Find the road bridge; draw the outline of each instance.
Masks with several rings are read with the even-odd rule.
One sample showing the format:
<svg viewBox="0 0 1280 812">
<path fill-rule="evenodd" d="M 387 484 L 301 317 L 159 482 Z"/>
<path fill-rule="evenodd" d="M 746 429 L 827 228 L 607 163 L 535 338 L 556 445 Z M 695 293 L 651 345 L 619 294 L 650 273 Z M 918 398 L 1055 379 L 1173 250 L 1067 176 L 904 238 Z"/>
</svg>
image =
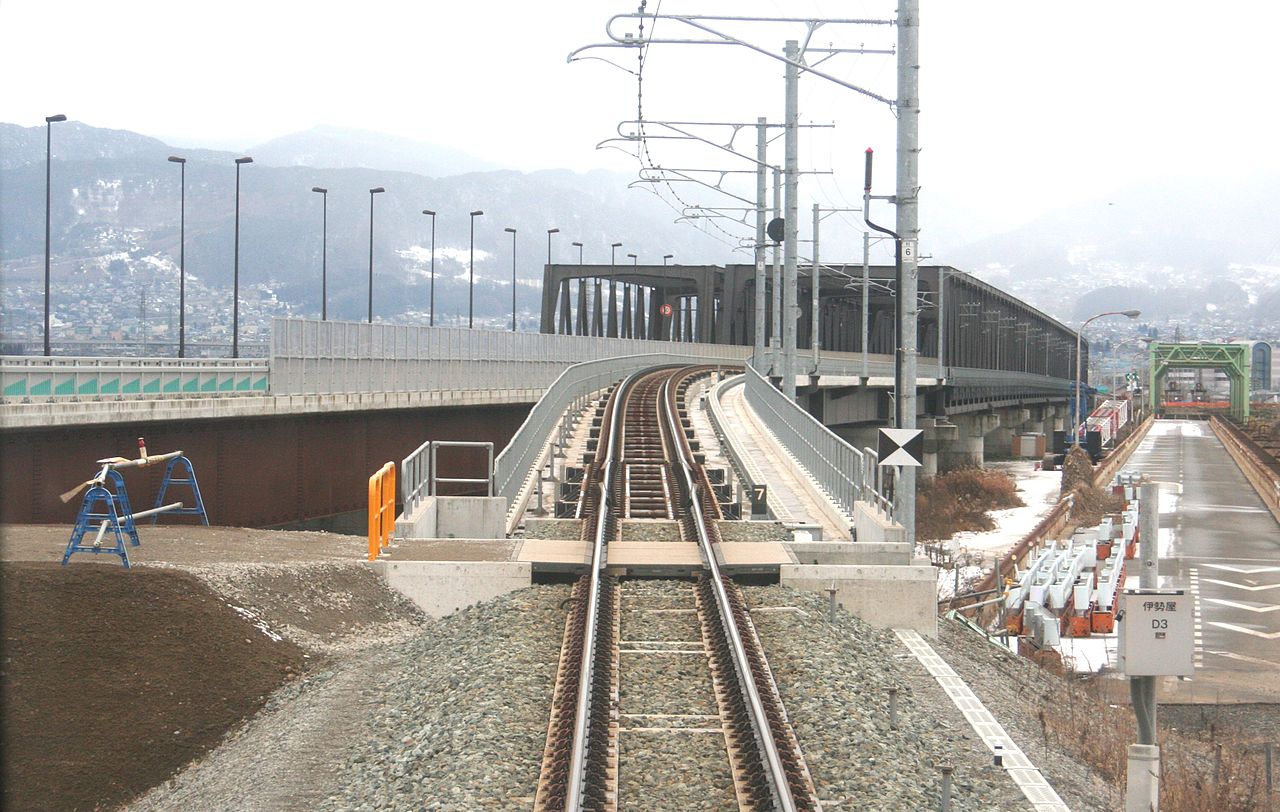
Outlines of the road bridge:
<svg viewBox="0 0 1280 812">
<path fill-rule="evenodd" d="M 0 359 L 0 418 L 4 451 L 0 469 L 6 482 L 33 482 L 31 490 L 6 488 L 0 506 L 9 521 L 69 521 L 74 514 L 55 495 L 84 477 L 86 461 L 123 452 L 143 435 L 156 446 L 181 447 L 197 455 L 207 478 L 215 521 L 248 526 L 274 526 L 360 508 L 361 479 L 387 459 L 400 459 L 426 439 L 487 440 L 502 448 L 530 408 L 569 365 L 653 353 L 674 353 L 687 362 L 742 365 L 752 350 L 745 345 L 508 332 L 292 319 L 274 321 L 268 359 L 75 358 L 7 357 Z M 980 461 L 987 442 L 1004 448 L 1015 431 L 1048 431 L 1062 425 L 1069 382 L 1066 370 L 998 369 L 992 354 L 989 367 L 938 365 L 936 357 L 922 359 L 920 418 L 926 429 L 929 468 Z M 857 446 L 872 444 L 870 437 L 891 415 L 893 360 L 885 354 L 827 350 L 799 381 L 803 408 Z M 461 477 L 476 473 L 459 462 Z"/>
</svg>

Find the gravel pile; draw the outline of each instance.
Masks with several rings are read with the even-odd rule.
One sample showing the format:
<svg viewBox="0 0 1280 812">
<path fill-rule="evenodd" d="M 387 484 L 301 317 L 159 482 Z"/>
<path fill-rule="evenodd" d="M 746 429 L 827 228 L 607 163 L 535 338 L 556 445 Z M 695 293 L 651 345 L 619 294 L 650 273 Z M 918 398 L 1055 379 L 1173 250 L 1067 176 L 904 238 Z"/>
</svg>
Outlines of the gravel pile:
<svg viewBox="0 0 1280 812">
<path fill-rule="evenodd" d="M 531 809 L 540 766 L 565 616 L 560 604 L 570 593 L 567 585 L 533 586 L 444 618 L 419 637 L 397 647 L 407 664 L 369 685 L 362 699 L 372 707 L 368 736 L 353 747 L 342 774 L 342 790 L 328 797 L 320 808 L 335 810 L 428 810 Z"/>
<path fill-rule="evenodd" d="M 953 765 L 953 810 L 1024 810 L 1030 804 L 1002 769 L 992 766 L 989 752 L 942 691 L 889 631 L 872 628 L 843 610 L 838 610 L 834 626 L 828 622 L 826 596 L 775 586 L 745 589 L 755 624 L 820 797 L 827 810 L 925 810 L 938 808 L 942 765 Z M 898 726 L 892 730 L 889 720 L 889 688 L 898 688 Z"/>
</svg>

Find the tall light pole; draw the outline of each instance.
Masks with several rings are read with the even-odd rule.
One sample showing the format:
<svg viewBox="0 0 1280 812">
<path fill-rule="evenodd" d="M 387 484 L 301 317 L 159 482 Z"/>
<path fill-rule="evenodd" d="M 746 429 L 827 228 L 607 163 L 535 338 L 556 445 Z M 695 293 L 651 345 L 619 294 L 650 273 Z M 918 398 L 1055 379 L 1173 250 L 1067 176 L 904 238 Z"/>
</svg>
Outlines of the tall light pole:
<svg viewBox="0 0 1280 812">
<path fill-rule="evenodd" d="M 46 117 L 46 196 L 45 229 L 44 296 L 44 325 L 43 347 L 45 357 L 51 356 L 50 323 L 50 276 L 51 210 L 51 127 L 52 123 L 66 121 L 66 116 L 62 114 Z"/>
<path fill-rule="evenodd" d="M 504 228 L 504 232 L 510 233 L 512 237 L 512 332 L 516 332 L 516 286 L 517 282 L 516 275 L 516 240 L 517 230 L 514 228 Z"/>
<path fill-rule="evenodd" d="M 552 235 L 560 233 L 560 228 L 552 228 L 547 230 L 548 239 L 547 244 L 547 263 L 549 267 L 552 263 Z"/>
<path fill-rule="evenodd" d="M 327 320 L 327 195 L 328 189 L 321 187 L 312 187 L 312 191 L 322 195 L 322 321 Z"/>
<path fill-rule="evenodd" d="M 431 237 L 430 278 L 429 309 L 429 326 L 434 326 L 434 291 L 435 273 L 434 269 L 436 212 L 431 210 L 423 209 L 422 213 L 431 217 Z"/>
<path fill-rule="evenodd" d="M 663 254 L 663 264 L 665 267 L 668 263 L 668 260 L 672 259 L 675 256 L 672 254 Z"/>
<path fill-rule="evenodd" d="M 633 259 L 633 268 L 638 266 L 638 258 L 637 254 L 633 253 L 627 253 L 626 256 Z"/>
<path fill-rule="evenodd" d="M 167 161 L 179 164 L 180 168 L 180 279 L 179 330 L 178 357 L 185 358 L 185 168 L 186 158 L 177 156 L 169 156 Z"/>
<path fill-rule="evenodd" d="M 385 187 L 374 187 L 369 190 L 370 196 L 370 223 L 369 246 L 369 272 L 368 295 L 368 323 L 372 324 L 373 320 L 373 273 L 374 219 L 374 195 L 385 192 Z"/>
<path fill-rule="evenodd" d="M 469 260 L 469 329 L 474 327 L 474 238 L 475 218 L 484 214 L 483 210 L 475 210 L 470 212 L 470 237 Z"/>
<path fill-rule="evenodd" d="M 254 162 L 251 157 L 246 156 L 235 159 L 236 173 L 234 242 L 233 273 L 233 315 L 232 358 L 238 358 L 238 342 L 239 334 L 238 329 L 239 291 L 239 251 L 240 239 L 239 234 L 240 212 L 240 170 L 242 165 Z"/>
<path fill-rule="evenodd" d="M 577 241 L 571 243 L 571 245 L 579 249 L 579 265 L 583 265 L 583 250 L 584 244 L 581 242 L 575 242 Z"/>
<path fill-rule="evenodd" d="M 562 325 L 567 324 L 566 320 L 568 316 L 566 312 L 569 303 L 568 294 L 568 290 L 569 282 L 566 280 L 561 283 L 560 290 L 556 291 L 555 298 L 560 300 L 557 304 L 561 310 L 561 319 Z M 552 236 L 560 232 L 560 228 L 551 228 L 547 230 L 547 263 L 548 271 L 552 263 Z M 554 329 L 554 315 L 555 311 L 553 308 L 553 331 Z"/>
<path fill-rule="evenodd" d="M 1075 360 L 1075 386 L 1073 392 L 1073 409 L 1075 420 L 1073 425 L 1074 445 L 1078 448 L 1080 444 L 1080 429 L 1084 422 L 1080 407 L 1081 395 L 1081 366 L 1082 336 L 1085 329 L 1093 320 L 1108 316 L 1124 316 L 1130 319 L 1136 318 L 1141 315 L 1139 310 L 1128 310 L 1124 311 L 1109 311 L 1097 314 L 1084 321 L 1077 333 Z"/>
</svg>

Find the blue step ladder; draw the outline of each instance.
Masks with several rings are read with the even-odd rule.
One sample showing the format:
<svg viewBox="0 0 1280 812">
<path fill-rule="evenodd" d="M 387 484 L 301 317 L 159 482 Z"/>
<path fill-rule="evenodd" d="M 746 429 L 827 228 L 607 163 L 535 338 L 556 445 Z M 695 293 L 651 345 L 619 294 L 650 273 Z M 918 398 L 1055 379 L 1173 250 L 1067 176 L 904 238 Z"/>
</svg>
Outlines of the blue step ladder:
<svg viewBox="0 0 1280 812">
<path fill-rule="evenodd" d="M 167 515 L 182 515 L 199 516 L 203 525 L 208 526 L 209 524 L 194 469 L 189 459 L 183 455 L 170 460 L 167 464 L 161 486 L 157 495 L 154 508 L 162 508 L 168 490 L 171 485 L 185 485 L 190 488 L 192 495 L 190 502 L 182 501 L 192 506 L 167 511 Z M 161 514 L 157 513 L 151 516 L 152 525 L 156 524 Z M 174 476 L 176 468 L 181 468 L 178 478 Z"/>
<path fill-rule="evenodd" d="M 61 562 L 66 566 L 72 554 L 82 552 L 96 554 L 105 553 L 119 555 L 125 569 L 130 567 L 127 547 L 124 540 L 125 535 L 129 535 L 131 546 L 138 546 L 139 542 L 123 477 L 117 471 L 109 470 L 103 482 L 94 484 L 85 494 L 69 542 Z M 104 533 L 111 532 L 116 542 L 111 546 L 104 546 L 99 536 L 99 529 L 105 524 Z M 84 544 L 85 533 L 93 533 L 93 542 Z M 100 502 L 103 508 L 95 511 Z"/>
</svg>

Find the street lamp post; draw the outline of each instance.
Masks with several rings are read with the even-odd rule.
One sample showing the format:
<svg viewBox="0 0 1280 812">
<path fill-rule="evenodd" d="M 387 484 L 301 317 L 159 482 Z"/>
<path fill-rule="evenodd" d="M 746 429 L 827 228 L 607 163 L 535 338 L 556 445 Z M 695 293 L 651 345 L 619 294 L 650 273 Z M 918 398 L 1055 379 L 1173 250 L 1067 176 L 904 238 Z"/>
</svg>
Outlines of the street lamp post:
<svg viewBox="0 0 1280 812">
<path fill-rule="evenodd" d="M 178 358 L 185 358 L 185 168 L 186 158 L 177 156 L 170 156 L 167 161 L 179 164 L 180 168 L 180 276 L 179 329 Z"/>
<path fill-rule="evenodd" d="M 369 272 L 368 295 L 368 323 L 372 324 L 373 320 L 373 269 L 374 265 L 373 258 L 374 234 L 374 195 L 385 192 L 385 187 L 374 187 L 369 190 L 370 196 L 370 224 L 369 247 Z"/>
<path fill-rule="evenodd" d="M 576 247 L 579 249 L 579 265 L 583 265 L 583 251 L 584 243 L 575 241 L 570 244 Z"/>
<path fill-rule="evenodd" d="M 560 232 L 560 228 L 551 228 L 547 230 L 547 267 L 549 272 L 552 261 L 552 236 Z M 561 300 L 556 305 L 565 305 L 560 309 L 565 310 L 568 304 L 568 281 L 561 282 L 561 289 L 556 292 L 556 298 Z M 566 324 L 567 314 L 561 311 L 561 318 L 562 324 Z M 554 311 L 553 309 L 553 324 L 554 322 Z"/>
<path fill-rule="evenodd" d="M 254 162 L 250 156 L 235 158 L 236 175 L 234 238 L 233 275 L 233 315 L 232 358 L 238 358 L 238 342 L 239 334 L 238 329 L 239 291 L 239 251 L 240 239 L 239 234 L 240 212 L 240 170 L 242 165 Z"/>
<path fill-rule="evenodd" d="M 436 211 L 423 209 L 422 213 L 431 217 L 431 238 L 430 277 L 429 310 L 429 326 L 434 326 L 434 291 L 435 273 L 434 269 L 435 251 L 435 237 Z"/>
<path fill-rule="evenodd" d="M 322 321 L 327 320 L 327 195 L 328 189 L 321 187 L 313 187 L 311 191 L 322 194 Z"/>
<path fill-rule="evenodd" d="M 673 258 L 675 256 L 672 254 L 664 254 L 663 257 L 663 264 L 665 267 L 668 263 L 668 260 Z"/>
<path fill-rule="evenodd" d="M 1139 310 L 1127 310 L 1123 311 L 1109 311 L 1097 314 L 1084 321 L 1077 333 L 1075 360 L 1075 386 L 1073 392 L 1073 408 L 1075 420 L 1073 425 L 1074 445 L 1078 448 L 1080 444 L 1080 430 L 1084 422 L 1080 407 L 1081 393 L 1081 369 L 1082 335 L 1089 324 L 1096 319 L 1108 316 L 1124 316 L 1130 319 L 1136 318 L 1141 315 Z"/>
<path fill-rule="evenodd" d="M 469 329 L 474 327 L 474 226 L 475 218 L 484 214 L 483 210 L 475 210 L 470 212 L 470 237 L 469 260 Z"/>
<path fill-rule="evenodd" d="M 51 209 L 51 127 L 52 123 L 66 121 L 66 116 L 62 114 L 46 117 L 46 201 L 45 224 L 44 291 L 44 323 L 43 350 L 46 357 L 51 356 L 50 313 L 50 277 Z"/>
<path fill-rule="evenodd" d="M 504 228 L 504 232 L 512 234 L 512 325 L 511 329 L 513 333 L 516 331 L 516 241 L 517 229 L 513 228 Z"/>
</svg>

